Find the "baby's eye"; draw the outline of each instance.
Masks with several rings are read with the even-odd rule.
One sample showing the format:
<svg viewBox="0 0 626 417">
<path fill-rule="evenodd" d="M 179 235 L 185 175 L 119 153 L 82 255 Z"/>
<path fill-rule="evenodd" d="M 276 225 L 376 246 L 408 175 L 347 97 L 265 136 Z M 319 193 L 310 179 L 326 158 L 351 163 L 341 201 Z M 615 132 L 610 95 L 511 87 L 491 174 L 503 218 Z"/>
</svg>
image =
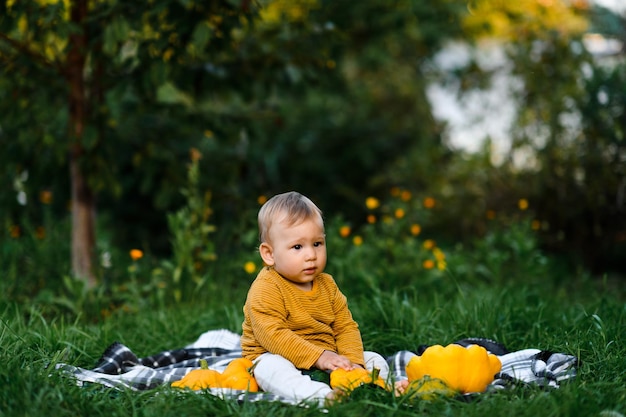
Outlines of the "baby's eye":
<svg viewBox="0 0 626 417">
<path fill-rule="evenodd" d="M 301 246 L 303 245 L 297 244 L 293 246 L 294 249 L 299 250 L 303 247 Z"/>
<path fill-rule="evenodd" d="M 324 242 L 320 241 L 319 242 L 315 242 L 314 245 L 316 247 L 322 246 Z"/>
</svg>

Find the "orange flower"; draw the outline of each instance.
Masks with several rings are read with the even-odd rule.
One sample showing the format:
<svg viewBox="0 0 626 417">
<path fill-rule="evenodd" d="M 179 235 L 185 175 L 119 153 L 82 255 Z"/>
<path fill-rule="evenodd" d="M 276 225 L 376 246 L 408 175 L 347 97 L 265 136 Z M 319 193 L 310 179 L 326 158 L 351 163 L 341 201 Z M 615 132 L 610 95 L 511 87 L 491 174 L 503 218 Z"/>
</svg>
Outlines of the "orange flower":
<svg viewBox="0 0 626 417">
<path fill-rule="evenodd" d="M 341 237 L 345 238 L 350 235 L 351 230 L 350 226 L 345 225 L 340 228 L 339 233 Z"/>
<path fill-rule="evenodd" d="M 403 218 L 405 215 L 405 211 L 401 208 L 399 208 L 395 210 L 395 214 L 394 212 L 396 218 L 399 219 Z"/>
<path fill-rule="evenodd" d="M 400 196 L 401 200 L 405 201 L 405 202 L 410 200 L 411 198 L 411 192 L 406 190 L 403 190 Z"/>
<path fill-rule="evenodd" d="M 371 210 L 373 210 L 379 207 L 380 206 L 380 202 L 377 198 L 373 197 L 368 197 L 365 202 L 367 208 Z"/>
<path fill-rule="evenodd" d="M 137 249 L 133 249 L 131 250 L 130 251 L 130 256 L 133 261 L 136 261 L 143 257 L 143 253 L 141 250 Z"/>
<path fill-rule="evenodd" d="M 429 259 L 423 261 L 422 265 L 424 269 L 433 269 L 435 266 L 435 264 L 433 260 Z"/>
<path fill-rule="evenodd" d="M 44 239 L 46 235 L 45 228 L 42 226 L 40 226 L 36 228 L 35 233 L 36 238 L 42 240 L 40 239 Z"/>
<path fill-rule="evenodd" d="M 532 230 L 539 230 L 541 227 L 541 222 L 538 220 L 533 220 L 531 224 L 531 225 Z"/>
<path fill-rule="evenodd" d="M 202 157 L 202 155 L 200 151 L 196 148 L 191 148 L 189 152 L 191 161 L 194 162 L 199 161 Z"/>
<path fill-rule="evenodd" d="M 416 236 L 420 234 L 421 232 L 421 226 L 418 224 L 412 224 L 410 230 L 411 234 L 414 236 Z"/>
<path fill-rule="evenodd" d="M 40 192 L 39 197 L 40 201 L 44 204 L 50 204 L 52 201 L 52 192 L 48 190 L 44 190 Z"/>
<path fill-rule="evenodd" d="M 377 219 L 375 215 L 371 214 L 367 216 L 367 222 L 370 224 L 375 224 Z"/>
<path fill-rule="evenodd" d="M 435 247 L 435 243 L 434 240 L 430 239 L 426 239 L 423 244 L 423 248 L 427 250 L 433 249 Z"/>
<path fill-rule="evenodd" d="M 391 188 L 390 194 L 395 197 L 401 194 L 399 193 L 401 192 L 399 187 L 395 187 L 395 186 Z"/>
<path fill-rule="evenodd" d="M 21 230 L 19 226 L 17 225 L 11 225 L 9 228 L 9 232 L 11 237 L 13 238 L 17 238 L 20 237 L 21 233 Z"/>
<path fill-rule="evenodd" d="M 258 204 L 261 205 L 265 204 L 266 200 L 267 202 L 267 197 L 264 195 L 260 195 L 257 199 Z"/>
<path fill-rule="evenodd" d="M 362 245 L 363 241 L 362 237 L 360 236 L 355 236 L 353 239 L 353 243 L 355 246 L 359 246 Z"/>
<path fill-rule="evenodd" d="M 250 261 L 249 261 L 244 264 L 244 270 L 249 274 L 253 274 L 256 270 L 256 266 L 254 262 Z"/>
<path fill-rule="evenodd" d="M 493 220 L 496 216 L 496 212 L 493 210 L 487 210 L 486 214 L 486 218 L 490 220 Z"/>
<path fill-rule="evenodd" d="M 436 203 L 435 199 L 431 197 L 425 197 L 423 201 L 423 206 L 428 209 L 430 209 L 434 207 Z"/>
</svg>

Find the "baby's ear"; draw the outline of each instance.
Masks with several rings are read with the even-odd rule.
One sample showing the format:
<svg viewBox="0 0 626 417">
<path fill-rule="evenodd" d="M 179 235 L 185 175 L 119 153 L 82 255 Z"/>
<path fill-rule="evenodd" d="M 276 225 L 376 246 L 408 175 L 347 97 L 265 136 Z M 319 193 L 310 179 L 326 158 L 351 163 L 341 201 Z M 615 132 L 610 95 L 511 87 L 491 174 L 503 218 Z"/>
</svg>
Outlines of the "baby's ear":
<svg viewBox="0 0 626 417">
<path fill-rule="evenodd" d="M 262 259 L 266 265 L 271 266 L 273 266 L 275 262 L 274 263 L 273 252 L 272 248 L 267 242 L 263 242 L 259 247 L 259 251 Z"/>
</svg>

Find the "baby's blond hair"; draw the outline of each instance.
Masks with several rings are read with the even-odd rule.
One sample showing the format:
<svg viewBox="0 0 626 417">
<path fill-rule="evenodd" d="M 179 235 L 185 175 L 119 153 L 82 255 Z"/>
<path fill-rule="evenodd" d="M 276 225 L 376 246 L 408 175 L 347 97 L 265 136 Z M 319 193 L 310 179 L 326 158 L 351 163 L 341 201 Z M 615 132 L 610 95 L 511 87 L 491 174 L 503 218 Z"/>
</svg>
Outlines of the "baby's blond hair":
<svg viewBox="0 0 626 417">
<path fill-rule="evenodd" d="M 280 220 L 287 222 L 288 227 L 316 217 L 322 220 L 322 211 L 307 197 L 297 192 L 292 191 L 276 195 L 269 199 L 260 209 L 258 215 L 259 237 L 261 243 L 268 241 L 269 230 L 274 222 L 279 220 L 279 215 L 283 214 Z"/>
</svg>

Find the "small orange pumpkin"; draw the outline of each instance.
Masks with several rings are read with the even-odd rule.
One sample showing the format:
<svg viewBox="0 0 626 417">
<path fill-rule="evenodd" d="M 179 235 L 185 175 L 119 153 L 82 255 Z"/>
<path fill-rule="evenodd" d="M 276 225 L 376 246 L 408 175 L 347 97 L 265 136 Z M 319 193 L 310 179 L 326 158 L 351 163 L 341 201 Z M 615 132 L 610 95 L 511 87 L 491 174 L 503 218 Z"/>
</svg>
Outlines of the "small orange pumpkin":
<svg viewBox="0 0 626 417">
<path fill-rule="evenodd" d="M 250 392 L 258 392 L 259 388 L 257 382 L 252 373 L 255 365 L 249 359 L 243 358 L 237 358 L 230 362 L 229 364 L 222 374 L 222 387 L 242 390 L 246 390 Z"/>
<path fill-rule="evenodd" d="M 498 357 L 488 353 L 486 349 L 477 345 L 472 345 L 467 348 L 456 344 L 452 344 L 445 347 L 438 345 L 434 345 L 427 348 L 422 355 L 413 357 L 406 366 L 406 370 L 409 381 L 419 380 L 426 376 L 441 380 L 450 388 L 463 393 L 484 392 L 501 368 L 501 363 Z"/>
<path fill-rule="evenodd" d="M 193 370 L 180 380 L 172 383 L 170 386 L 180 388 L 189 388 L 193 390 L 197 390 L 211 388 L 227 388 L 241 390 L 247 390 L 250 392 L 258 392 L 259 388 L 255 378 L 251 373 L 255 365 L 249 360 L 244 358 L 238 358 L 231 361 L 223 373 L 209 369 L 206 360 L 200 359 L 201 369 Z"/>
<path fill-rule="evenodd" d="M 191 371 L 184 377 L 180 380 L 176 381 L 171 384 L 172 387 L 181 388 L 188 388 L 195 390 L 220 387 L 222 383 L 222 376 L 218 371 L 209 369 L 196 369 Z"/>
<path fill-rule="evenodd" d="M 331 372 L 330 377 L 330 384 L 333 389 L 341 389 L 347 391 L 351 391 L 365 384 L 374 384 L 386 389 L 388 388 L 385 382 L 379 375 L 379 368 L 374 368 L 373 372 L 359 367 L 351 370 L 347 370 L 340 368 Z"/>
</svg>

